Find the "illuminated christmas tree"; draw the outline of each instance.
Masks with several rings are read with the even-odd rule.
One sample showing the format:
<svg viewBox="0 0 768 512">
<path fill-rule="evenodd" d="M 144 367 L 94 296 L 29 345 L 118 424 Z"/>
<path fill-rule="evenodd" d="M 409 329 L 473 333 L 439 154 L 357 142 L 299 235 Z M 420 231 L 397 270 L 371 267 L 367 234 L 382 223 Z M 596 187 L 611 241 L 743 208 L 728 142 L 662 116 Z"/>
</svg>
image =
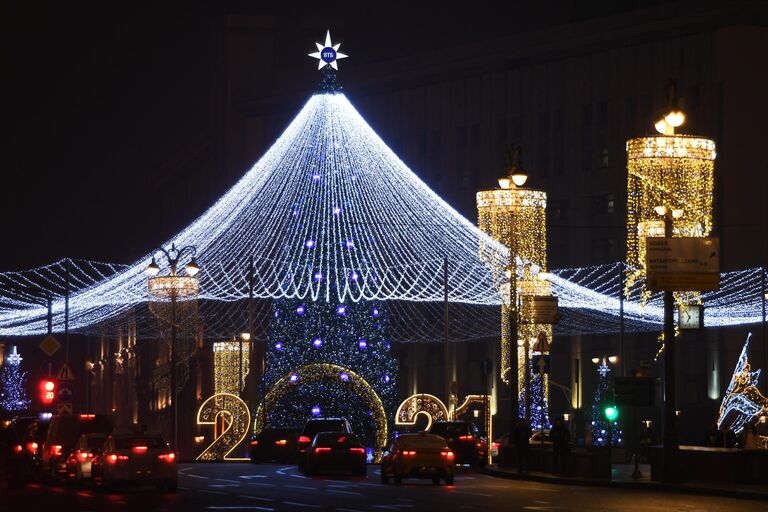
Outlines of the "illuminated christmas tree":
<svg viewBox="0 0 768 512">
<path fill-rule="evenodd" d="M 12 352 L 6 359 L 5 363 L 0 369 L 0 407 L 8 412 L 14 413 L 23 411 L 27 409 L 31 402 L 28 397 L 25 386 L 27 372 L 21 370 L 20 365 L 22 358 L 17 352 L 15 346 L 12 346 Z"/>
<path fill-rule="evenodd" d="M 346 417 L 350 421 L 353 431 L 362 437 L 365 446 L 375 447 L 376 426 L 371 409 L 350 384 L 350 371 L 362 377 L 379 397 L 388 414 L 395 409 L 397 402 L 396 382 L 397 362 L 390 352 L 387 318 L 382 303 L 366 301 L 347 304 L 295 299 L 282 299 L 275 302 L 273 319 L 270 326 L 266 360 L 265 384 L 269 388 L 281 378 L 307 365 L 336 365 L 342 368 L 328 378 L 306 383 L 300 382 L 280 400 L 279 406 L 270 411 L 268 422 L 271 426 L 302 426 L 307 418 L 314 416 Z"/>
<path fill-rule="evenodd" d="M 614 405 L 612 400 L 609 397 L 609 380 L 608 375 L 611 371 L 604 358 L 598 367 L 599 380 L 592 407 L 592 419 L 591 423 L 592 433 L 592 445 L 607 446 L 610 438 L 611 446 L 619 446 L 622 442 L 622 432 L 617 421 L 608 421 L 605 416 L 605 408 L 610 405 Z"/>
</svg>

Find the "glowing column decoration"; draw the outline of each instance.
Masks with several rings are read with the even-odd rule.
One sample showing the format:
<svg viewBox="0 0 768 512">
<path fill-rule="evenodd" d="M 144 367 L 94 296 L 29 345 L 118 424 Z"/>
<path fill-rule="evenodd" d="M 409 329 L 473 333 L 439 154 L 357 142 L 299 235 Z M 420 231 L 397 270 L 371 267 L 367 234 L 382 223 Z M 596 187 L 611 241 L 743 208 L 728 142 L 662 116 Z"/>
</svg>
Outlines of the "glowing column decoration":
<svg viewBox="0 0 768 512">
<path fill-rule="evenodd" d="M 627 242 L 626 261 L 629 268 L 626 283 L 626 290 L 628 295 L 636 282 L 645 278 L 645 237 L 664 237 L 664 218 L 659 215 L 662 206 L 672 212 L 672 237 L 707 237 L 712 229 L 715 147 L 713 140 L 697 136 L 675 134 L 674 129 L 684 123 L 685 115 L 681 112 L 673 109 L 655 125 L 660 135 L 641 137 L 628 140 L 626 145 L 628 174 L 627 191 Z M 647 291 L 644 300 L 649 297 Z"/>
<path fill-rule="evenodd" d="M 216 342 L 213 344 L 214 366 L 214 394 L 227 393 L 239 395 L 244 386 L 245 379 L 248 373 L 249 349 L 249 344 L 236 341 L 229 341 L 225 342 Z M 243 352 L 241 357 L 240 352 L 241 344 Z M 238 368 L 238 364 L 242 364 L 242 368 Z"/>
<path fill-rule="evenodd" d="M 499 188 L 477 192 L 478 224 L 479 228 L 509 248 L 511 256 L 507 257 L 499 253 L 493 253 L 492 248 L 481 243 L 480 254 L 484 261 L 495 270 L 494 275 L 507 275 L 507 280 L 496 283 L 502 304 L 501 341 L 501 376 L 504 382 L 510 383 L 511 374 L 510 324 L 516 324 L 518 384 L 519 395 L 524 393 L 526 378 L 524 370 L 527 365 L 525 357 L 526 345 L 533 346 L 540 333 L 544 333 L 548 340 L 552 339 L 552 325 L 532 324 L 532 319 L 520 314 L 527 309 L 519 307 L 526 297 L 551 295 L 550 283 L 544 278 L 547 271 L 546 219 L 546 192 L 523 188 L 527 177 L 519 168 L 520 148 L 508 152 L 508 177 L 499 178 Z M 543 396 L 547 397 L 547 385 L 545 377 L 542 388 Z M 510 315 L 511 300 L 517 306 Z M 527 307 L 528 315 L 532 315 L 533 311 Z"/>
</svg>

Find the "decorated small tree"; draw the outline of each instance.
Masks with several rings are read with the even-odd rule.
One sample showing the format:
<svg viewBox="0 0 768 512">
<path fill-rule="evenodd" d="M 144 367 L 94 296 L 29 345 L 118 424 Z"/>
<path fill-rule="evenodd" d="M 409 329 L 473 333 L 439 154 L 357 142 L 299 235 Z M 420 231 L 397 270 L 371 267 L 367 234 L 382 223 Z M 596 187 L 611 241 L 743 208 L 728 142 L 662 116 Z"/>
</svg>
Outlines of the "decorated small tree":
<svg viewBox="0 0 768 512">
<path fill-rule="evenodd" d="M 11 346 L 11 354 L 6 357 L 5 363 L 0 369 L 0 406 L 4 410 L 11 413 L 17 413 L 26 410 L 29 406 L 31 402 L 29 398 L 25 387 L 27 372 L 20 369 L 20 365 L 22 358 L 17 352 L 15 346 Z"/>
<path fill-rule="evenodd" d="M 606 446 L 609 444 L 616 447 L 622 443 L 622 432 L 616 419 L 609 421 L 606 417 L 605 408 L 614 405 L 609 398 L 609 379 L 608 375 L 611 371 L 603 357 L 598 368 L 599 380 L 592 407 L 592 418 L 591 422 L 592 436 L 592 444 L 600 446 Z"/>
</svg>

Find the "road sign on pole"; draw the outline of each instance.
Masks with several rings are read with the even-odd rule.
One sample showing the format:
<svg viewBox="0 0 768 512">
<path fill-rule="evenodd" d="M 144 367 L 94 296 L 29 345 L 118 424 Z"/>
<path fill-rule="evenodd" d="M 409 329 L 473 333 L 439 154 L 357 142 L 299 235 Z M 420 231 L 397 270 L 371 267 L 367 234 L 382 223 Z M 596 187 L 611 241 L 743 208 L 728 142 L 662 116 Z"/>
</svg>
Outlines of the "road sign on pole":
<svg viewBox="0 0 768 512">
<path fill-rule="evenodd" d="M 547 353 L 543 355 L 535 355 L 531 357 L 531 361 L 532 367 L 536 372 L 542 375 L 550 373 L 550 357 Z"/>
<path fill-rule="evenodd" d="M 60 381 L 70 381 L 75 380 L 75 376 L 68 364 L 63 363 L 60 368 L 56 377 Z"/>
<path fill-rule="evenodd" d="M 43 376 L 49 378 L 55 378 L 59 371 L 60 367 L 60 363 L 52 359 L 46 359 L 41 366 L 40 370 Z"/>
<path fill-rule="evenodd" d="M 73 383 L 69 381 L 65 382 L 61 382 L 58 387 L 57 394 L 58 399 L 60 403 L 64 403 L 71 402 L 75 392 L 75 388 Z"/>
<path fill-rule="evenodd" d="M 719 279 L 719 239 L 714 237 L 705 238 L 699 237 L 646 237 L 646 252 L 647 288 L 651 291 L 710 291 L 719 290 L 720 286 Z"/>
<path fill-rule="evenodd" d="M 53 356 L 54 353 L 58 351 L 61 346 L 60 342 L 52 335 L 48 335 L 39 345 L 40 349 L 49 357 Z"/>
<path fill-rule="evenodd" d="M 57 405 L 57 414 L 72 414 L 73 410 L 73 407 L 72 403 L 60 403 L 58 404 Z"/>
</svg>

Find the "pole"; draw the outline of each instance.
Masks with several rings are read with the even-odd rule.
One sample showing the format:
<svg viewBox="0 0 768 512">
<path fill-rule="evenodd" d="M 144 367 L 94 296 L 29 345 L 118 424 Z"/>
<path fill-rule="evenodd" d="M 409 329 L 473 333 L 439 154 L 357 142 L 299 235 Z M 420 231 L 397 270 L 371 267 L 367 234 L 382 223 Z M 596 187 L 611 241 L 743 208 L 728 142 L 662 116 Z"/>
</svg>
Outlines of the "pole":
<svg viewBox="0 0 768 512">
<path fill-rule="evenodd" d="M 256 342 L 254 332 L 254 294 L 253 290 L 254 262 L 253 255 L 249 255 L 248 272 L 249 295 L 248 310 L 248 322 L 249 344 L 249 358 L 252 362 L 255 355 L 253 349 Z M 254 379 L 249 379 L 251 384 L 247 398 L 250 408 L 253 409 L 255 402 L 255 395 L 258 390 L 260 382 L 258 381 L 254 383 Z"/>
<path fill-rule="evenodd" d="M 678 448 L 678 440 L 676 424 L 675 340 L 674 317 L 674 297 L 672 291 L 664 291 L 664 355 L 665 359 L 664 366 L 664 418 L 663 477 L 665 482 L 672 482 L 675 478 L 675 470 L 674 466 L 676 452 Z M 672 222 L 668 211 L 664 218 L 665 228 L 665 237 L 670 238 L 672 234 Z"/>
<path fill-rule="evenodd" d="M 49 292 L 47 295 L 47 325 L 48 335 L 52 335 L 52 325 L 53 321 L 52 304 L 52 296 Z"/>
<path fill-rule="evenodd" d="M 171 297 L 171 343 L 170 352 L 171 374 L 171 381 L 170 385 L 171 389 L 171 405 L 173 448 L 177 453 L 179 451 L 178 442 L 177 419 L 177 411 L 176 372 L 176 294 L 172 290 Z"/>
<path fill-rule="evenodd" d="M 88 361 L 90 361 L 90 336 L 86 336 L 86 354 L 85 377 L 85 391 L 86 413 L 90 413 L 90 374 L 91 370 L 88 366 Z"/>
<path fill-rule="evenodd" d="M 448 258 L 445 256 L 443 264 L 444 305 L 444 330 L 443 334 L 444 350 L 444 380 L 446 401 L 449 411 L 449 416 L 452 412 L 451 387 L 450 350 L 448 334 L 449 332 L 448 289 Z"/>
<path fill-rule="evenodd" d="M 634 444 L 634 470 L 631 476 L 634 480 L 642 479 L 642 474 L 639 468 L 639 443 L 638 434 L 637 411 L 637 407 L 636 403 L 637 397 L 635 394 L 635 403 L 633 407 L 633 422 Z"/>
<path fill-rule="evenodd" d="M 70 259 L 66 257 L 65 262 L 65 363 L 69 365 L 69 306 L 70 284 Z"/>
<path fill-rule="evenodd" d="M 524 340 L 524 387 L 525 385 L 524 407 L 525 419 L 528 424 L 530 424 L 531 418 L 531 370 L 529 362 L 530 360 L 530 340 L 526 337 Z"/>
<path fill-rule="evenodd" d="M 510 389 L 510 432 L 514 432 L 519 414 L 519 389 L 517 361 L 517 331 L 518 327 L 517 316 L 516 263 L 511 244 L 510 245 L 510 253 L 509 306 L 508 310 L 509 322 L 509 341 L 510 373 L 509 377 Z"/>
<path fill-rule="evenodd" d="M 761 267 L 761 286 L 762 320 L 762 334 L 764 349 L 764 354 L 763 373 L 765 376 L 766 389 L 768 389 L 768 341 L 766 333 L 766 302 L 768 302 L 768 293 L 766 281 L 766 269 Z"/>
<path fill-rule="evenodd" d="M 622 260 L 619 264 L 620 280 L 620 292 L 619 296 L 620 320 L 619 349 L 619 353 L 621 364 L 621 377 L 626 375 L 625 355 L 624 351 L 625 347 L 625 323 L 624 312 L 625 290 L 624 291 L 625 283 L 625 276 L 624 263 Z"/>
</svg>

